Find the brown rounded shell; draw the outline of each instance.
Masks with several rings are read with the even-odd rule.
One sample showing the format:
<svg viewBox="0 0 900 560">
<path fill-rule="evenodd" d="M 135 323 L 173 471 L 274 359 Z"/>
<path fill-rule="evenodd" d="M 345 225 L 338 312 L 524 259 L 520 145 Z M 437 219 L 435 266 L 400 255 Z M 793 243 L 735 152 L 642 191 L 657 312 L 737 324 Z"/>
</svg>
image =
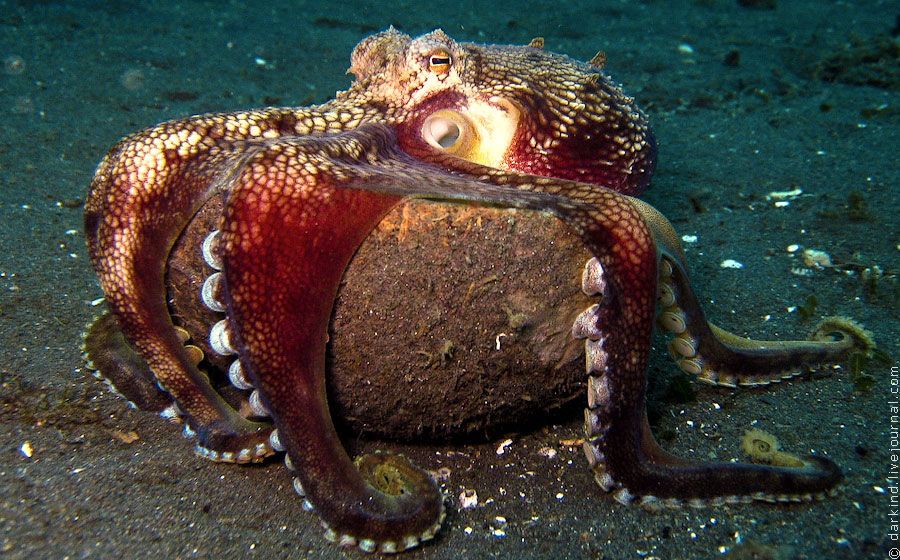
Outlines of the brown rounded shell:
<svg viewBox="0 0 900 560">
<path fill-rule="evenodd" d="M 593 303 L 580 290 L 580 274 L 589 255 L 577 237 L 551 216 L 530 212 L 454 206 L 412 200 L 393 209 L 363 244 L 345 274 L 332 315 L 326 376 L 332 413 L 337 423 L 357 432 L 401 439 L 487 436 L 529 425 L 584 395 L 583 343 L 570 336 L 574 317 Z M 202 260 L 200 244 L 218 222 L 224 200 L 214 197 L 204 206 L 179 239 L 170 256 L 167 277 L 171 310 L 177 324 L 184 326 L 205 353 L 212 378 L 222 379 L 232 358 L 221 358 L 211 351 L 207 342 L 209 327 L 223 316 L 204 307 L 199 296 L 204 279 L 213 271 Z"/>
</svg>

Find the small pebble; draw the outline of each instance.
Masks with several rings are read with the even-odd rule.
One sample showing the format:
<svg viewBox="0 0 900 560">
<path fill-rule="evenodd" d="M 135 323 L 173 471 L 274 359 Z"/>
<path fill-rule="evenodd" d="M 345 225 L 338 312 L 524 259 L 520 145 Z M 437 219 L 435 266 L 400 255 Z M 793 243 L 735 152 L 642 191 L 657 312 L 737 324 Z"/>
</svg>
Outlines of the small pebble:
<svg viewBox="0 0 900 560">
<path fill-rule="evenodd" d="M 793 199 L 801 195 L 804 191 L 800 188 L 796 188 L 789 191 L 772 191 L 766 195 L 767 200 L 776 200 Z"/>
<path fill-rule="evenodd" d="M 550 447 L 542 447 L 537 453 L 542 456 L 550 459 L 555 458 L 557 454 L 556 450 Z"/>
<path fill-rule="evenodd" d="M 442 467 L 431 473 L 434 479 L 440 482 L 445 482 L 449 481 L 452 472 L 450 468 L 446 467 Z"/>
<path fill-rule="evenodd" d="M 827 268 L 833 266 L 830 256 L 827 252 L 815 249 L 805 249 L 802 254 L 803 261 L 806 266 L 819 269 Z"/>
<path fill-rule="evenodd" d="M 462 509 L 472 509 L 478 505 L 478 497 L 477 492 L 473 489 L 464 489 L 459 496 L 459 504 Z"/>
<path fill-rule="evenodd" d="M 14 54 L 4 57 L 4 72 L 8 75 L 21 75 L 25 70 L 25 63 L 22 57 Z"/>
<path fill-rule="evenodd" d="M 146 80 L 144 72 L 140 69 L 128 69 L 120 77 L 120 83 L 127 91 L 137 91 L 143 88 Z"/>
<path fill-rule="evenodd" d="M 503 455 L 506 451 L 509 446 L 513 443 L 513 439 L 507 439 L 503 441 L 502 441 L 497 448 L 496 453 L 499 455 Z"/>
</svg>

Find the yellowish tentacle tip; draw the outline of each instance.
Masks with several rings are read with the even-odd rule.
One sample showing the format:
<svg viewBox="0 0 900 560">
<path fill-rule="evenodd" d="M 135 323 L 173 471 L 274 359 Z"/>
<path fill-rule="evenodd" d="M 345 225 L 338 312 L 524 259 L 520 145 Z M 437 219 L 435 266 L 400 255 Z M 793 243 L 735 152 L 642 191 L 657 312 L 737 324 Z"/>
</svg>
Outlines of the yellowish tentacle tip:
<svg viewBox="0 0 900 560">
<path fill-rule="evenodd" d="M 852 349 L 868 355 L 877 347 L 872 334 L 859 323 L 847 317 L 839 316 L 831 316 L 823 319 L 815 328 L 810 336 L 810 340 L 819 341 L 832 341 L 844 339 L 852 342 Z"/>
<path fill-rule="evenodd" d="M 780 444 L 775 436 L 762 430 L 753 429 L 746 431 L 741 441 L 742 449 L 752 462 L 784 467 L 803 467 L 807 464 L 797 456 L 780 450 Z"/>
<path fill-rule="evenodd" d="M 354 462 L 364 479 L 377 490 L 387 495 L 396 497 L 406 494 L 423 496 L 428 494 L 430 489 L 438 490 L 427 473 L 416 466 L 405 457 L 401 455 L 379 452 L 359 456 Z"/>
</svg>

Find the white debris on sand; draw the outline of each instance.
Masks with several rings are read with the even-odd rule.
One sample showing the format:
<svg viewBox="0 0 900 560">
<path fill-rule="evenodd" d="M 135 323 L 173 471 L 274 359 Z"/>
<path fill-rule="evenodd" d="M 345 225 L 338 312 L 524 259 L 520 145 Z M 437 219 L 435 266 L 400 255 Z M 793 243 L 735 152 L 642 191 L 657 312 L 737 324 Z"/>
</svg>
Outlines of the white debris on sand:
<svg viewBox="0 0 900 560">
<path fill-rule="evenodd" d="M 725 259 L 720 264 L 720 268 L 740 269 L 745 268 L 743 264 L 733 259 Z"/>
</svg>

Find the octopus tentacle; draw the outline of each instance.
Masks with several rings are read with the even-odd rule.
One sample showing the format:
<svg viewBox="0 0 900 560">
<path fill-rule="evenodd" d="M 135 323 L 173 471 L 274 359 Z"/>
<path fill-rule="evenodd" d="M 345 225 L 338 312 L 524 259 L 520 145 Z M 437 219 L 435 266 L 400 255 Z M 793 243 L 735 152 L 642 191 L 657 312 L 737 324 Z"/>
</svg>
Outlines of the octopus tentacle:
<svg viewBox="0 0 900 560">
<path fill-rule="evenodd" d="M 652 435 L 643 405 L 630 411 L 619 409 L 618 414 L 609 405 L 618 386 L 610 383 L 611 360 L 607 350 L 612 337 L 604 336 L 595 341 L 586 340 L 588 383 L 588 407 L 585 411 L 585 438 L 584 451 L 597 483 L 622 504 L 639 503 L 643 508 L 654 511 L 662 507 L 694 506 L 755 501 L 799 502 L 819 498 L 841 480 L 841 473 L 832 461 L 819 457 L 805 457 L 801 468 L 792 468 L 750 464 L 702 462 L 682 459 L 663 450 Z M 612 315 L 595 313 L 601 323 Z"/>
<path fill-rule="evenodd" d="M 115 318 L 110 313 L 104 313 L 92 322 L 84 338 L 84 349 L 89 367 L 96 372 L 97 377 L 104 378 L 113 390 L 129 401 L 132 406 L 152 412 L 161 413 L 174 404 L 172 398 L 158 388 L 152 372 L 144 359 L 127 343 Z"/>
<path fill-rule="evenodd" d="M 227 205 L 222 235 L 227 307 L 239 344 L 242 367 L 278 426 L 278 445 L 285 447 L 305 493 L 328 529 L 326 534 L 343 545 L 358 545 L 365 549 L 377 547 L 386 552 L 406 549 L 434 536 L 443 516 L 442 496 L 433 480 L 403 457 L 381 454 L 366 456 L 353 463 L 343 449 L 332 422 L 326 398 L 324 373 L 328 323 L 341 275 L 359 244 L 389 209 L 399 202 L 398 197 L 340 188 L 344 171 L 323 154 L 329 149 L 348 150 L 346 142 L 286 140 L 253 157 L 235 183 Z"/>
<path fill-rule="evenodd" d="M 622 503 L 630 503 L 640 497 L 640 504 L 649 509 L 686 502 L 694 504 L 757 499 L 769 501 L 795 501 L 814 498 L 836 485 L 842 476 L 836 465 L 824 457 L 806 457 L 803 467 L 781 467 L 733 463 L 717 463 L 686 460 L 667 453 L 656 443 L 645 417 L 646 371 L 657 300 L 657 278 L 682 256 L 673 227 L 662 215 L 642 201 L 599 187 L 494 170 L 439 154 L 430 158 L 449 167 L 477 175 L 479 180 L 531 191 L 539 191 L 565 197 L 565 204 L 548 200 L 545 210 L 553 212 L 577 232 L 596 259 L 590 260 L 582 277 L 585 294 L 600 297 L 597 305 L 581 313 L 572 329 L 577 336 L 585 336 L 588 406 L 585 412 L 585 453 L 598 484 Z M 816 341 L 823 359 L 838 359 L 848 350 Z"/>
<path fill-rule="evenodd" d="M 634 339 L 622 347 L 623 331 L 633 336 L 633 326 L 616 325 L 624 317 L 635 317 L 634 311 L 622 309 L 620 300 L 623 289 L 632 293 L 638 285 L 644 293 L 651 287 L 655 296 L 657 272 L 643 277 L 644 282 L 621 284 L 623 263 L 600 260 L 611 285 L 596 309 L 591 309 L 579 318 L 583 324 L 595 320 L 595 327 L 580 327 L 581 332 L 593 332 L 586 342 L 588 382 L 588 407 L 585 413 L 585 453 L 599 485 L 622 503 L 631 503 L 639 498 L 642 506 L 652 510 L 665 505 L 714 503 L 755 499 L 770 501 L 797 501 L 812 498 L 834 486 L 842 478 L 839 469 L 827 458 L 807 457 L 802 468 L 791 468 L 733 463 L 705 463 L 678 458 L 661 449 L 651 433 L 645 412 L 645 363 L 638 369 L 631 369 L 635 363 L 646 359 L 646 352 L 628 355 L 639 343 L 647 344 L 646 340 Z M 644 230 L 634 229 L 634 235 L 650 237 L 655 242 L 652 258 L 642 253 L 644 269 L 659 266 L 665 276 L 681 249 L 667 241 L 674 238 L 673 231 L 664 218 L 642 202 L 628 198 L 631 210 L 645 226 Z M 584 278 L 596 278 L 595 264 L 588 261 Z M 594 279 L 584 290 L 590 295 L 597 293 L 593 286 L 605 284 Z M 649 330 L 651 325 L 641 324 L 642 328 Z M 636 239 L 632 243 L 636 245 L 642 242 Z"/>
<path fill-rule="evenodd" d="M 235 327 L 242 367 L 278 426 L 278 445 L 286 448 L 292 469 L 296 469 L 300 488 L 327 526 L 327 536 L 341 544 L 385 552 L 403 550 L 434 536 L 443 518 L 442 497 L 428 475 L 401 457 L 384 454 L 365 455 L 352 463 L 342 447 L 331 420 L 326 397 L 324 371 L 328 321 L 340 279 L 356 248 L 387 212 L 405 196 L 483 203 L 550 211 L 568 204 L 562 198 L 459 178 L 412 160 L 396 148 L 395 134 L 386 126 L 371 124 L 346 133 L 324 138 L 284 139 L 254 156 L 234 183 L 226 209 L 222 233 L 226 299 L 229 319 Z"/>
<path fill-rule="evenodd" d="M 670 353 L 682 370 L 695 375 L 701 381 L 726 387 L 767 385 L 795 377 L 808 369 L 841 361 L 854 351 L 868 352 L 873 346 L 871 339 L 862 327 L 849 319 L 827 318 L 814 330 L 809 341 L 759 341 L 738 336 L 707 322 L 687 279 L 684 269 L 679 263 L 670 260 L 671 276 L 661 278 L 674 294 L 675 302 L 663 309 L 660 315 L 661 324 L 676 335 L 669 343 Z"/>
<path fill-rule="evenodd" d="M 257 461 L 272 453 L 264 444 L 271 426 L 267 423 L 250 421 L 239 415 L 212 387 L 206 374 L 198 368 L 199 348 L 184 343 L 183 333 L 173 323 L 166 305 L 164 276 L 167 256 L 181 232 L 200 206 L 228 183 L 231 175 L 253 149 L 252 143 L 241 143 L 240 132 L 228 135 L 229 121 L 235 126 L 252 119 L 253 115 L 246 113 L 193 118 L 191 125 L 205 134 L 183 134 L 183 121 L 163 124 L 123 140 L 101 162 L 91 186 L 85 209 L 85 226 L 92 263 L 96 269 L 110 309 L 128 343 L 142 356 L 158 386 L 177 402 L 187 422 L 185 434 L 199 436 L 197 452 L 216 461 L 224 457 L 249 455 L 251 461 Z M 113 362 L 101 367 L 101 374 L 124 385 L 133 374 Z M 282 115 L 274 114 L 269 117 L 276 120 Z"/>
<path fill-rule="evenodd" d="M 854 351 L 869 352 L 874 346 L 871 336 L 859 325 L 851 320 L 837 317 L 826 318 L 813 330 L 808 341 L 760 341 L 737 336 L 707 321 L 689 282 L 683 252 L 676 233 L 666 219 L 647 203 L 637 202 L 638 208 L 653 228 L 661 256 L 659 279 L 659 325 L 674 336 L 669 343 L 670 354 L 683 371 L 697 376 L 700 381 L 728 387 L 765 385 L 778 382 L 799 375 L 808 369 L 840 362 Z"/>
</svg>

